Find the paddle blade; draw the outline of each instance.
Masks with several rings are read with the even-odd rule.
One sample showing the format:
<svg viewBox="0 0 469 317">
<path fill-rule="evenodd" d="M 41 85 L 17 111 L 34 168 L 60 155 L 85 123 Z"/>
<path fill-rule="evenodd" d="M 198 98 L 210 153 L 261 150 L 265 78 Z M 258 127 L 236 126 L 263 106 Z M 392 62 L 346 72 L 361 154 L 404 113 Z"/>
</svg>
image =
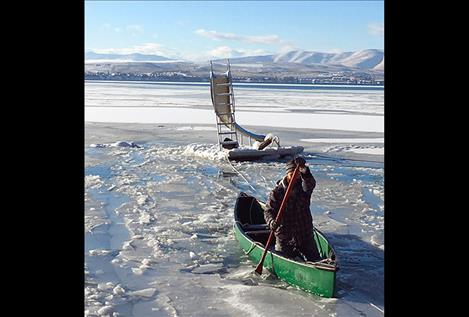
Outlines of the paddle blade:
<svg viewBox="0 0 469 317">
<path fill-rule="evenodd" d="M 260 262 L 257 266 L 255 270 L 255 273 L 259 275 L 262 275 L 263 269 L 263 262 Z"/>
</svg>

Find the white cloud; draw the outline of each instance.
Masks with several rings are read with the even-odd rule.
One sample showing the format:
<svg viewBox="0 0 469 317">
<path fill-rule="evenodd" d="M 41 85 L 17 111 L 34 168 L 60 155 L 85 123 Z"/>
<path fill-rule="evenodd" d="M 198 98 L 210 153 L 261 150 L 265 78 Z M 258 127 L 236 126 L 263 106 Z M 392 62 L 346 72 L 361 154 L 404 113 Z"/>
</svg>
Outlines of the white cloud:
<svg viewBox="0 0 469 317">
<path fill-rule="evenodd" d="M 326 49 L 321 52 L 328 53 L 329 53 L 338 54 L 346 52 L 342 49 L 338 48 L 332 48 L 330 49 Z"/>
<path fill-rule="evenodd" d="M 233 50 L 230 47 L 226 46 L 223 46 L 216 48 L 208 52 L 208 55 L 211 56 L 215 57 L 224 58 L 231 57 L 232 55 Z"/>
<path fill-rule="evenodd" d="M 108 54 L 128 54 L 137 53 L 154 55 L 158 55 L 166 57 L 169 57 L 173 55 L 172 52 L 160 44 L 156 43 L 142 43 L 144 44 L 136 45 L 131 47 L 125 48 L 115 48 L 95 49 L 92 50 L 97 53 Z"/>
<path fill-rule="evenodd" d="M 299 48 L 295 46 L 291 45 L 285 45 L 281 47 L 280 48 L 277 53 L 281 54 L 289 52 L 289 51 L 298 50 Z"/>
<path fill-rule="evenodd" d="M 228 46 L 221 46 L 205 52 L 198 53 L 190 52 L 182 53 L 179 58 L 191 61 L 205 63 L 212 59 L 227 58 L 245 57 L 246 56 L 263 55 L 272 54 L 272 53 L 263 49 L 235 49 Z"/>
<path fill-rule="evenodd" d="M 342 49 L 338 48 L 321 48 L 319 49 L 314 48 L 306 50 L 309 51 L 324 53 L 337 54 L 343 53 L 346 52 Z"/>
<path fill-rule="evenodd" d="M 113 26 L 113 25 L 109 23 L 106 23 L 102 24 L 101 29 L 112 30 L 117 33 L 122 33 L 120 32 L 124 31 L 128 33 L 132 35 L 130 36 L 136 36 L 144 33 L 144 27 L 141 25 L 128 25 L 124 27 L 118 26 Z"/>
<path fill-rule="evenodd" d="M 380 36 L 384 36 L 384 23 L 380 22 L 382 23 L 370 23 L 368 26 L 368 32 L 372 35 Z"/>
<path fill-rule="evenodd" d="M 282 41 L 278 35 L 267 35 L 265 36 L 247 36 L 245 41 L 249 43 L 269 44 L 279 44 L 284 42 Z"/>
<path fill-rule="evenodd" d="M 207 58 L 229 58 L 249 56 L 260 55 L 265 55 L 270 53 L 263 49 L 234 49 L 230 47 L 226 46 L 221 46 L 209 51 L 208 51 L 204 57 Z"/>
<path fill-rule="evenodd" d="M 231 33 L 225 33 L 214 31 L 208 31 L 204 29 L 197 29 L 194 33 L 211 39 L 218 40 L 230 40 L 243 42 L 253 44 L 281 44 L 285 42 L 285 41 L 281 39 L 278 35 L 267 35 L 253 36 L 239 35 Z"/>
<path fill-rule="evenodd" d="M 143 26 L 139 25 L 127 25 L 126 27 L 126 31 L 130 33 L 132 36 L 136 36 L 144 33 L 144 30 Z"/>
<path fill-rule="evenodd" d="M 232 57 L 256 56 L 259 55 L 266 55 L 271 53 L 263 49 L 238 49 L 233 51 L 234 54 L 236 54 Z"/>
<path fill-rule="evenodd" d="M 293 51 L 309 51 L 325 53 L 335 53 L 335 54 L 344 52 L 344 50 L 337 48 L 318 48 L 320 49 L 313 48 L 309 48 L 307 49 L 292 45 L 284 45 L 277 50 L 277 54 L 284 54 Z"/>
<path fill-rule="evenodd" d="M 180 57 L 179 58 L 184 60 L 198 62 L 207 62 L 210 58 L 208 55 L 208 54 L 187 53 L 181 53 Z"/>
<path fill-rule="evenodd" d="M 222 39 L 235 40 L 237 39 L 237 36 L 235 34 L 229 33 L 221 33 L 214 31 L 207 31 L 203 29 L 199 29 L 195 31 L 194 32 L 194 33 L 209 38 L 218 40 Z"/>
<path fill-rule="evenodd" d="M 99 30 L 102 31 L 108 31 L 110 30 L 115 31 L 113 26 L 109 23 L 104 23 L 100 25 Z"/>
</svg>

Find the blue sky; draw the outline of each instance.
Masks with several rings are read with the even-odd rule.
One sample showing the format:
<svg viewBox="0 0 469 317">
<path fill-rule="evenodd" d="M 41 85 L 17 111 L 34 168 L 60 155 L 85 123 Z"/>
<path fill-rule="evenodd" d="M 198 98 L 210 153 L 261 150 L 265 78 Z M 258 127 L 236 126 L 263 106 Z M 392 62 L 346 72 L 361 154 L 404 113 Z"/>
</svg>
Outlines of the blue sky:
<svg viewBox="0 0 469 317">
<path fill-rule="evenodd" d="M 85 1 L 85 49 L 105 53 L 129 53 L 136 52 L 161 55 L 173 58 L 204 60 L 216 57 L 220 58 L 279 53 L 294 49 L 328 52 L 352 51 L 371 48 L 384 49 L 384 1 L 378 1 L 143 1 Z"/>
</svg>

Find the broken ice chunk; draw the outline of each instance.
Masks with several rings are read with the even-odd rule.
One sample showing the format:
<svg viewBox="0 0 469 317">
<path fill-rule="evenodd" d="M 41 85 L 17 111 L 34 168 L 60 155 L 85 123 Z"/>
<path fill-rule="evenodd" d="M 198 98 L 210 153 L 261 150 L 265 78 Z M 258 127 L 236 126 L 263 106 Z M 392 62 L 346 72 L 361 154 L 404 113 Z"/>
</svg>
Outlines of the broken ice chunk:
<svg viewBox="0 0 469 317">
<path fill-rule="evenodd" d="M 114 286 L 113 293 L 113 294 L 117 295 L 121 295 L 125 294 L 125 290 L 119 285 L 118 284 L 115 288 Z"/>
<path fill-rule="evenodd" d="M 112 306 L 108 305 L 109 306 L 105 306 L 101 308 L 97 311 L 98 314 L 102 316 L 103 315 L 108 315 L 112 312 L 113 308 Z"/>
<path fill-rule="evenodd" d="M 128 292 L 128 294 L 129 296 L 138 297 L 150 298 L 155 294 L 156 290 L 155 288 L 146 288 L 148 289 L 144 289 L 136 291 Z"/>
</svg>

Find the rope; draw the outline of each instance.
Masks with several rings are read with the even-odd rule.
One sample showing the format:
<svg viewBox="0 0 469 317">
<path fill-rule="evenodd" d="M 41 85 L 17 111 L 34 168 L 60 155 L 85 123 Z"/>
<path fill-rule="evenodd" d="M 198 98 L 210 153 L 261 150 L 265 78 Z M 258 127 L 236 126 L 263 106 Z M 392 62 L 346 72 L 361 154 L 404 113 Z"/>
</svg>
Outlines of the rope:
<svg viewBox="0 0 469 317">
<path fill-rule="evenodd" d="M 244 180 L 255 192 L 259 194 L 258 192 L 249 182 L 233 165 L 227 156 L 225 156 L 225 157 L 230 165 L 236 173 L 240 175 Z"/>
<path fill-rule="evenodd" d="M 256 240 L 253 244 L 252 242 L 251 248 L 246 252 L 244 253 L 247 255 L 249 255 L 256 246 L 256 245 L 261 247 L 261 248 L 265 246 L 261 245 L 263 244 L 257 241 Z"/>
<path fill-rule="evenodd" d="M 370 305 L 378 310 L 384 314 L 384 310 L 383 310 L 374 304 L 370 302 Z"/>
<path fill-rule="evenodd" d="M 359 162 L 376 163 L 383 163 L 379 161 L 364 160 L 349 158 L 339 157 L 329 156 L 318 154 L 311 154 L 307 153 L 310 157 L 314 159 L 316 157 L 321 159 L 337 161 L 355 161 Z"/>
<path fill-rule="evenodd" d="M 266 188 L 270 186 L 268 185 L 266 180 L 264 176 L 262 175 L 260 175 L 262 178 L 266 186 Z"/>
</svg>

